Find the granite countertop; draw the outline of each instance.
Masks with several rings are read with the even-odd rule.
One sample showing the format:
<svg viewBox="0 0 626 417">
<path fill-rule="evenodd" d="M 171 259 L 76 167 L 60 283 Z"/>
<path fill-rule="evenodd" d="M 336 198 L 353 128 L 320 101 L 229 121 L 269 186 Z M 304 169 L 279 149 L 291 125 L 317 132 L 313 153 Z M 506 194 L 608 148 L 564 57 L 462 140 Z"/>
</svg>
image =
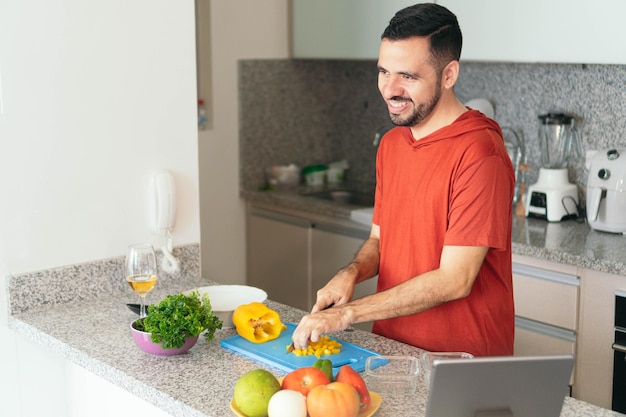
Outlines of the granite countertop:
<svg viewBox="0 0 626 417">
<path fill-rule="evenodd" d="M 88 301 L 76 301 L 39 306 L 33 305 L 9 316 L 9 327 L 23 336 L 35 341 L 47 349 L 86 369 L 177 417 L 221 417 L 234 415 L 229 406 L 236 380 L 247 371 L 262 367 L 281 377 L 284 372 L 250 360 L 221 347 L 219 340 L 237 334 L 233 328 L 216 331 L 216 338 L 208 343 L 202 339 L 186 354 L 172 357 L 157 357 L 144 353 L 135 346 L 128 325 L 137 317 L 124 305 L 129 298 L 129 292 L 112 290 Z M 382 404 L 376 415 L 381 417 L 410 416 L 424 416 L 428 387 L 421 375 L 415 394 L 402 394 L 384 395 Z M 338 338 L 382 354 L 419 356 L 423 350 L 363 331 L 350 329 L 336 334 Z M 592 416 L 616 416 L 620 414 L 567 397 L 561 415 L 565 417 Z M 166 288 L 156 289 L 150 297 L 155 299 L 167 292 L 186 290 L 215 283 L 207 280 L 184 278 Z M 279 312 L 284 322 L 298 322 L 304 312 L 269 300 L 268 305 Z M 85 332 L 84 329 L 93 327 L 93 323 L 98 323 L 98 332 Z"/>
<path fill-rule="evenodd" d="M 624 262 L 626 250 L 626 238 L 621 234 L 608 233 L 592 230 L 587 223 L 570 220 L 564 222 L 552 223 L 543 220 L 520 217 L 515 217 L 513 221 L 513 240 L 512 245 L 514 254 L 612 274 L 626 276 L 626 266 Z M 303 216 L 323 216 L 351 223 L 358 228 L 364 227 L 350 220 L 350 213 L 359 207 L 303 195 L 298 191 L 267 191 L 243 190 L 240 195 L 251 204 L 293 213 L 299 213 Z"/>
</svg>

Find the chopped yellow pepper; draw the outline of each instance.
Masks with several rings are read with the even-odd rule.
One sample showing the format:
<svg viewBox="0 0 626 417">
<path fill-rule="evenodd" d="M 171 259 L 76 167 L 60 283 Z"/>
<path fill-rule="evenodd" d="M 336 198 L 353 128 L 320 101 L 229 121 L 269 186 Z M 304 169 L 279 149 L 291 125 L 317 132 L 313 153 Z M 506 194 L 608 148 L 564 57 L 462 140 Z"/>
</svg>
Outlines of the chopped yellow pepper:
<svg viewBox="0 0 626 417">
<path fill-rule="evenodd" d="M 343 346 L 337 340 L 331 339 L 328 335 L 324 335 L 316 342 L 310 342 L 306 349 L 294 349 L 292 353 L 297 356 L 301 356 L 314 355 L 319 359 L 323 355 L 327 355 L 336 354 L 340 353 L 340 348 Z"/>
<path fill-rule="evenodd" d="M 282 331 L 287 328 L 281 321 L 279 314 L 262 303 L 258 302 L 254 302 L 237 307 L 233 314 L 233 322 L 239 335 L 249 341 L 255 343 L 263 343 L 278 338 Z"/>
</svg>

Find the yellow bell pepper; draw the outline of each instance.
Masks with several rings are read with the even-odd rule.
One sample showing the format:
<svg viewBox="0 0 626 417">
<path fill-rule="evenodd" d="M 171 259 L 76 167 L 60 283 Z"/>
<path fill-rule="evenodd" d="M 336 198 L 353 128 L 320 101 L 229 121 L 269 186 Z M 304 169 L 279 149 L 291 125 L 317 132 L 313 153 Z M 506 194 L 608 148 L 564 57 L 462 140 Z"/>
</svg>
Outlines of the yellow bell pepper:
<svg viewBox="0 0 626 417">
<path fill-rule="evenodd" d="M 254 302 L 237 307 L 233 314 L 233 322 L 239 335 L 249 341 L 255 343 L 263 343 L 278 338 L 281 332 L 287 328 L 281 321 L 279 314 L 262 303 L 258 302 Z"/>
</svg>

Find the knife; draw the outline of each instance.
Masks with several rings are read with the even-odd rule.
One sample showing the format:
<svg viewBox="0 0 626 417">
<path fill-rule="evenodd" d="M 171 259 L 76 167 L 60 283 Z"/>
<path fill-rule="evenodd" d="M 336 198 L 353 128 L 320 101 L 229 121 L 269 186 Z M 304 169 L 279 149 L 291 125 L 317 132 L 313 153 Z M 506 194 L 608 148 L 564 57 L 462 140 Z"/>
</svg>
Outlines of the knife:
<svg viewBox="0 0 626 417">
<path fill-rule="evenodd" d="M 140 304 L 135 304 L 129 303 L 131 304 L 126 304 L 126 305 L 130 310 L 136 314 L 140 315 Z M 147 304 L 146 307 L 146 312 L 149 306 Z"/>
<path fill-rule="evenodd" d="M 295 347 L 293 341 L 286 349 L 287 354 L 291 353 L 294 349 Z M 334 303 L 332 303 L 330 304 L 321 310 L 322 311 L 326 310 L 334 306 Z"/>
</svg>

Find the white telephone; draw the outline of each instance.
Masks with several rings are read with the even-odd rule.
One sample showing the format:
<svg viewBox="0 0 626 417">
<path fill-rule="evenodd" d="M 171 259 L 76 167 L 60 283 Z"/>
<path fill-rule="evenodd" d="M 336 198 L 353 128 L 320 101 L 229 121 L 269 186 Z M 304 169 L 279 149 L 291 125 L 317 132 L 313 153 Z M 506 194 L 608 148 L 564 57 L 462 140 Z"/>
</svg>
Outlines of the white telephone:
<svg viewBox="0 0 626 417">
<path fill-rule="evenodd" d="M 149 218 L 151 227 L 157 233 L 161 234 L 174 229 L 176 218 L 176 192 L 174 179 L 170 172 L 166 170 L 159 170 L 151 175 L 149 190 Z"/>
<path fill-rule="evenodd" d="M 169 273 L 175 273 L 180 271 L 180 263 L 178 259 L 173 256 L 173 240 L 171 232 L 175 225 L 176 215 L 176 191 L 174 179 L 171 173 L 166 170 L 158 170 L 151 175 L 149 187 L 149 218 L 150 224 L 154 232 L 164 235 L 166 243 L 161 249 L 163 254 L 161 265 L 163 271 Z"/>
</svg>

